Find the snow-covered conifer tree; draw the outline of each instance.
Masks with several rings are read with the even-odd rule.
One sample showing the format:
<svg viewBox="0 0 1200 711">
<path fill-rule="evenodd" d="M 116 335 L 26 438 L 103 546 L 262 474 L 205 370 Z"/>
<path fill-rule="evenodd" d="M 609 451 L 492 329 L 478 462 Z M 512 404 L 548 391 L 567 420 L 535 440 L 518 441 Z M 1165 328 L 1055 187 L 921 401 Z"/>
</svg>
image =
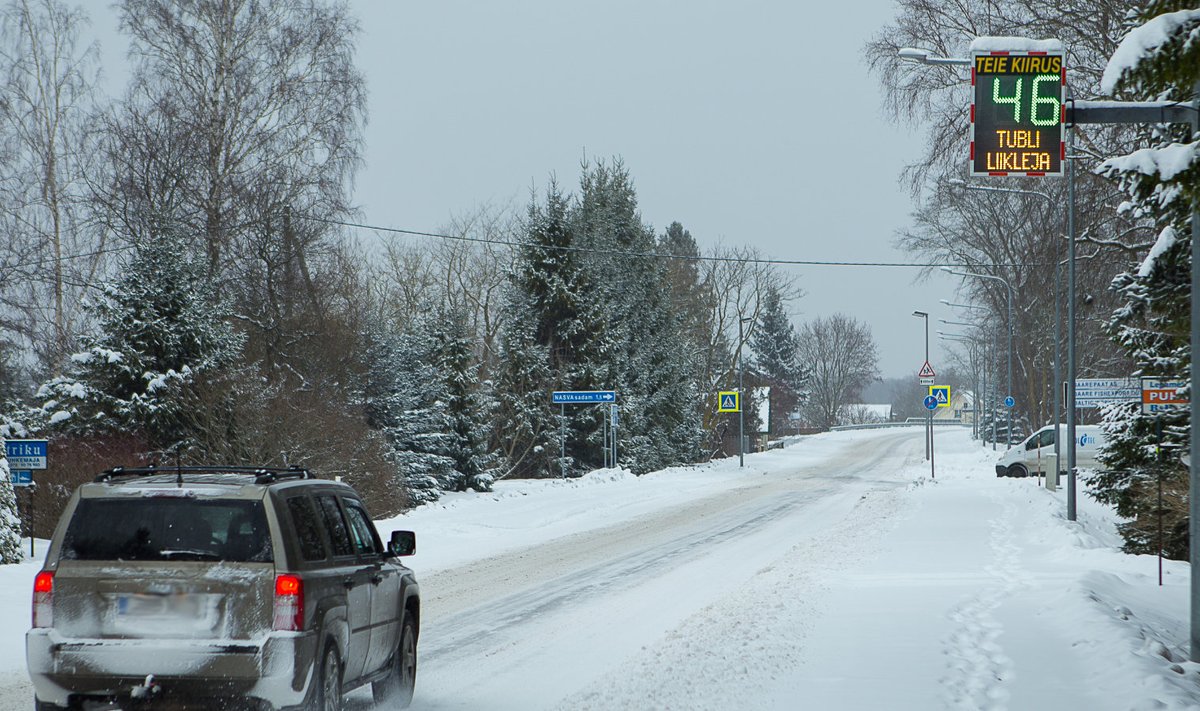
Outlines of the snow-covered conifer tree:
<svg viewBox="0 0 1200 711">
<path fill-rule="evenodd" d="M 20 548 L 20 521 L 14 489 L 10 482 L 10 471 L 8 462 L 4 454 L 4 439 L 0 436 L 0 564 L 10 564 L 20 562 L 23 558 Z"/>
<path fill-rule="evenodd" d="M 447 404 L 446 386 L 436 364 L 435 347 L 428 318 L 419 318 L 400 333 L 382 331 L 366 334 L 364 356 L 367 366 L 362 395 L 370 426 L 382 431 L 390 444 L 390 456 L 396 468 L 399 484 L 406 488 L 413 504 L 437 500 L 443 491 L 459 489 L 460 474 L 455 468 L 455 461 L 448 454 L 454 444 Z"/>
<path fill-rule="evenodd" d="M 445 405 L 452 441 L 446 453 L 455 461 L 455 468 L 461 476 L 457 483 L 459 490 L 491 491 L 495 475 L 491 470 L 493 457 L 489 451 L 490 427 L 488 399 L 477 378 L 478 364 L 475 358 L 473 344 L 466 329 L 466 314 L 460 311 L 450 311 L 439 316 L 435 333 L 435 350 L 441 377 L 445 385 Z"/>
<path fill-rule="evenodd" d="M 803 365 L 799 362 L 799 342 L 796 331 L 787 314 L 782 296 L 777 286 L 771 286 L 765 295 L 761 312 L 748 346 L 753 350 L 753 368 L 770 389 L 771 433 L 777 433 L 795 408 L 803 394 L 806 376 Z"/>
<path fill-rule="evenodd" d="M 1118 181 L 1131 197 L 1122 208 L 1156 223 L 1157 239 L 1137 268 L 1115 278 L 1113 285 L 1124 301 L 1107 326 L 1111 335 L 1136 363 L 1139 374 L 1181 378 L 1190 377 L 1190 235 L 1192 210 L 1200 199 L 1200 142 L 1185 125 L 1145 131 L 1152 146 L 1105 162 L 1101 172 Z M 1177 453 L 1189 444 L 1190 420 L 1187 409 L 1156 415 L 1143 414 L 1136 404 L 1106 407 L 1103 424 L 1110 440 L 1102 459 L 1103 471 L 1089 479 L 1091 494 L 1101 501 L 1115 505 L 1118 513 L 1129 520 L 1119 526 L 1128 552 L 1149 553 L 1159 549 L 1157 492 L 1160 480 L 1164 490 L 1164 539 L 1160 549 L 1171 558 L 1188 558 L 1187 470 L 1175 455 L 1162 456 L 1157 446 L 1160 432 L 1167 451 Z M 1126 99 L 1191 101 L 1200 75 L 1200 11 L 1193 2 L 1150 2 L 1113 56 L 1102 79 L 1102 89 Z"/>
<path fill-rule="evenodd" d="M 48 426 L 71 432 L 135 431 L 144 433 L 151 447 L 164 450 L 187 443 L 192 431 L 191 416 L 196 405 L 195 388 L 201 378 L 216 376 L 239 355 L 242 339 L 230 326 L 227 308 L 201 263 L 190 255 L 185 241 L 163 232 L 136 244 L 134 253 L 117 280 L 104 285 L 100 297 L 88 307 L 98 323 L 98 333 L 85 339 L 85 348 L 71 357 L 68 372 L 44 384 L 38 391 Z"/>
</svg>

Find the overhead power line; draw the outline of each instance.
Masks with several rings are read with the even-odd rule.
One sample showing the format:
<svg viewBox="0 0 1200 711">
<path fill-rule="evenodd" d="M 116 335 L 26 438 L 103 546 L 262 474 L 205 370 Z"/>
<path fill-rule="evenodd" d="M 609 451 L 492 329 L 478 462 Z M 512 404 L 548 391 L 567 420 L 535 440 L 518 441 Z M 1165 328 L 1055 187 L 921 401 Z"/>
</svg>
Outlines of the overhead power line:
<svg viewBox="0 0 1200 711">
<path fill-rule="evenodd" d="M 539 249 L 600 254 L 638 258 L 674 259 L 697 261 L 803 266 L 861 267 L 912 268 L 933 268 L 946 266 L 965 268 L 1000 267 L 1034 267 L 1037 263 L 992 264 L 936 262 L 923 263 L 917 262 L 875 262 L 853 261 L 796 260 L 765 258 L 747 258 L 695 255 L 668 254 L 657 252 L 643 252 L 576 246 L 533 245 L 511 240 L 456 235 L 374 225 L 310 216 L 306 216 L 308 220 L 344 227 L 378 232 L 511 247 L 518 249 Z"/>
</svg>

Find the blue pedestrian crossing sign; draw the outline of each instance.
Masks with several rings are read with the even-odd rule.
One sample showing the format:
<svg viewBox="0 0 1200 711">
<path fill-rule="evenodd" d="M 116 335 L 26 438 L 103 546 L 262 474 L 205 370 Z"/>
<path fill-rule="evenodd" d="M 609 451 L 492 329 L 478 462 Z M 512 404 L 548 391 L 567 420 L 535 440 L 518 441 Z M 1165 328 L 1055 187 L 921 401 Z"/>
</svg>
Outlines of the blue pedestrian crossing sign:
<svg viewBox="0 0 1200 711">
<path fill-rule="evenodd" d="M 935 398 L 937 407 L 942 408 L 951 406 L 951 401 L 950 386 L 946 385 L 934 385 L 929 387 L 929 396 Z"/>
<path fill-rule="evenodd" d="M 718 412 L 740 412 L 740 397 L 738 391 L 722 391 L 718 393 Z"/>
</svg>

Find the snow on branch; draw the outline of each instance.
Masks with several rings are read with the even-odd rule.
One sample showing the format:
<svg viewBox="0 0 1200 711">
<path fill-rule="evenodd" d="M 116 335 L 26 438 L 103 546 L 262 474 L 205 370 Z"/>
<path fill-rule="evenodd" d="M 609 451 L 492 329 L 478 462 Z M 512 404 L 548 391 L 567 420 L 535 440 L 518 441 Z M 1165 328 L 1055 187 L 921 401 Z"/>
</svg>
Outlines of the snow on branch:
<svg viewBox="0 0 1200 711">
<path fill-rule="evenodd" d="M 1177 235 L 1176 231 L 1173 227 L 1167 226 L 1159 235 L 1155 243 L 1146 257 L 1139 266 L 1137 273 L 1139 277 L 1145 278 L 1150 276 L 1158 259 L 1177 242 Z"/>
<path fill-rule="evenodd" d="M 1110 59 L 1101 79 L 1101 91 L 1107 94 L 1113 94 L 1119 81 L 1128 73 L 1134 70 L 1144 61 L 1155 54 L 1177 34 L 1181 27 L 1191 23 L 1200 23 L 1200 9 L 1190 9 L 1159 15 L 1131 31 L 1122 41 Z M 1193 35 L 1199 30 L 1193 29 Z"/>
</svg>

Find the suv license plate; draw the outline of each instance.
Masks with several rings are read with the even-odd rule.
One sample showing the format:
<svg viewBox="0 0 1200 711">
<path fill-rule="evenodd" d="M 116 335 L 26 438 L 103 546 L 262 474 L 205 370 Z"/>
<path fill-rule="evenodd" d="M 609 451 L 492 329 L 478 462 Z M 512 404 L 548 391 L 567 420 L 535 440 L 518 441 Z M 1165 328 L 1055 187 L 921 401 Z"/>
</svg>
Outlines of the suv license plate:
<svg viewBox="0 0 1200 711">
<path fill-rule="evenodd" d="M 125 594 L 118 597 L 117 612 L 120 617 L 196 617 L 201 613 L 199 596 L 179 593 L 167 595 L 141 594 Z"/>
</svg>

